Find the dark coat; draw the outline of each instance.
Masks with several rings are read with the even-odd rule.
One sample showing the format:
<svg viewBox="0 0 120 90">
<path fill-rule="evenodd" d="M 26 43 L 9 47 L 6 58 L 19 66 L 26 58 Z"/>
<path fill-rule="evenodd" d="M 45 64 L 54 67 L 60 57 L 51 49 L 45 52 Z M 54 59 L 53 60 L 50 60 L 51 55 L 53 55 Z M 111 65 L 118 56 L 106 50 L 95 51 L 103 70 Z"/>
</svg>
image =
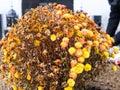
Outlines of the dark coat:
<svg viewBox="0 0 120 90">
<path fill-rule="evenodd" d="M 108 0 L 109 4 L 113 6 L 120 5 L 120 0 Z"/>
</svg>

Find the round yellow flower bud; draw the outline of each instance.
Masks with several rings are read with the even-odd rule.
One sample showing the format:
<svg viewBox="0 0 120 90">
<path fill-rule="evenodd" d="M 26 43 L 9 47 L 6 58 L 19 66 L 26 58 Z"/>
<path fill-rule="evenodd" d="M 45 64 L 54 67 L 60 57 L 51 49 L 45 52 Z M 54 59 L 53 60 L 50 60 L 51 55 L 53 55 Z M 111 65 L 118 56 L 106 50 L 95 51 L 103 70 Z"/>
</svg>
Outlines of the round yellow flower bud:
<svg viewBox="0 0 120 90">
<path fill-rule="evenodd" d="M 43 87 L 42 86 L 38 86 L 38 90 L 43 90 Z"/>
<path fill-rule="evenodd" d="M 29 73 L 27 76 L 27 80 L 31 80 L 31 75 Z"/>
<path fill-rule="evenodd" d="M 34 40 L 34 46 L 39 46 L 40 45 L 40 41 L 38 40 Z"/>
<path fill-rule="evenodd" d="M 53 33 L 50 37 L 51 41 L 55 41 L 56 39 L 56 35 L 54 34 Z"/>
<path fill-rule="evenodd" d="M 119 51 L 118 47 L 116 46 L 115 47 L 114 45 L 113 50 L 116 55 Z"/>
<path fill-rule="evenodd" d="M 113 71 L 117 71 L 117 67 L 115 66 L 112 67 Z"/>
<path fill-rule="evenodd" d="M 86 70 L 84 71 L 89 71 L 93 68 L 92 67 L 91 65 L 87 63 L 88 64 L 86 64 L 84 69 Z"/>
<path fill-rule="evenodd" d="M 85 14 L 81 13 L 80 16 L 81 18 L 85 18 L 86 17 Z"/>
<path fill-rule="evenodd" d="M 109 57 L 109 53 L 106 51 L 104 51 L 103 54 L 105 57 Z"/>
<path fill-rule="evenodd" d="M 70 47 L 68 51 L 69 53 L 69 54 L 73 55 L 75 53 L 76 49 L 74 47 Z"/>
<path fill-rule="evenodd" d="M 85 58 L 89 58 L 90 54 L 88 51 L 84 51 L 83 54 L 84 59 Z"/>
<path fill-rule="evenodd" d="M 79 42 L 76 42 L 75 45 L 76 48 L 81 48 L 82 46 L 83 45 Z"/>
<path fill-rule="evenodd" d="M 70 87 L 65 87 L 64 90 L 74 90 Z"/>
<path fill-rule="evenodd" d="M 75 85 L 75 81 L 74 80 L 70 78 L 70 79 L 67 80 L 67 83 L 69 87 L 73 87 Z"/>
<path fill-rule="evenodd" d="M 78 60 L 78 62 L 83 63 L 85 60 L 85 58 L 83 57 L 79 57 Z"/>
</svg>

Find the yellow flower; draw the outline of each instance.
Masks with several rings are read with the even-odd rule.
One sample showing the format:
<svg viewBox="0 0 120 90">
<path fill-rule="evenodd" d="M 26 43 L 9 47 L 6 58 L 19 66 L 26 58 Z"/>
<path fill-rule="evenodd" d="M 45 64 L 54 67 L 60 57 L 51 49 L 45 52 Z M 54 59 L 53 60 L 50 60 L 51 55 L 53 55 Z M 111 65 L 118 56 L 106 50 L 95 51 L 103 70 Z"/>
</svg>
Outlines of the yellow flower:
<svg viewBox="0 0 120 90">
<path fill-rule="evenodd" d="M 80 37 L 82 36 L 82 34 L 80 30 L 76 30 L 76 35 Z"/>
<path fill-rule="evenodd" d="M 91 45 L 95 46 L 99 46 L 99 42 L 97 41 L 93 41 L 93 44 Z"/>
<path fill-rule="evenodd" d="M 65 87 L 64 90 L 74 90 L 70 87 Z"/>
<path fill-rule="evenodd" d="M 13 59 L 16 59 L 17 55 L 16 53 L 14 54 L 13 55 Z"/>
<path fill-rule="evenodd" d="M 44 24 L 43 27 L 46 28 L 49 26 L 46 24 Z"/>
<path fill-rule="evenodd" d="M 73 18 L 73 15 L 71 14 L 65 13 L 67 14 L 65 14 L 61 17 L 68 19 L 69 18 Z"/>
<path fill-rule="evenodd" d="M 83 51 L 83 57 L 85 58 L 89 58 L 90 54 L 88 51 Z"/>
<path fill-rule="evenodd" d="M 81 29 L 80 28 L 78 25 L 74 25 L 74 29 L 77 30 Z"/>
<path fill-rule="evenodd" d="M 18 87 L 18 90 L 23 90 L 22 87 Z"/>
<path fill-rule="evenodd" d="M 40 41 L 38 40 L 34 40 L 34 46 L 39 46 L 40 45 Z"/>
<path fill-rule="evenodd" d="M 104 51 L 103 54 L 105 57 L 109 57 L 109 53 L 106 51 Z"/>
<path fill-rule="evenodd" d="M 69 38 L 67 37 L 65 37 L 61 40 L 64 42 L 69 43 Z"/>
<path fill-rule="evenodd" d="M 106 34 L 105 38 L 108 40 L 111 38 L 109 34 Z"/>
<path fill-rule="evenodd" d="M 43 87 L 42 86 L 38 86 L 38 90 L 43 90 Z"/>
<path fill-rule="evenodd" d="M 72 79 L 70 77 L 67 81 L 68 86 L 70 87 L 74 87 L 75 83 L 76 82 Z"/>
<path fill-rule="evenodd" d="M 20 78 L 20 75 L 17 71 L 14 75 L 16 79 L 17 77 L 17 79 Z"/>
<path fill-rule="evenodd" d="M 68 50 L 69 54 L 73 55 L 75 53 L 76 49 L 74 47 L 70 47 Z"/>
<path fill-rule="evenodd" d="M 62 10 L 58 10 L 56 13 L 56 15 L 61 15 L 62 14 Z"/>
<path fill-rule="evenodd" d="M 88 50 L 85 46 L 82 50 L 84 51 L 82 52 L 89 52 L 90 53 L 92 51 Z"/>
<path fill-rule="evenodd" d="M 63 36 L 63 32 L 61 31 L 59 32 L 57 32 L 56 35 L 58 37 L 62 37 Z"/>
<path fill-rule="evenodd" d="M 117 67 L 115 66 L 112 67 L 113 71 L 117 71 Z"/>
<path fill-rule="evenodd" d="M 50 37 L 51 40 L 54 41 L 56 40 L 56 35 L 54 34 L 53 33 Z"/>
<path fill-rule="evenodd" d="M 81 13 L 80 16 L 81 18 L 85 18 L 86 17 L 85 14 Z"/>
<path fill-rule="evenodd" d="M 13 85 L 12 84 L 12 89 L 15 90 L 17 90 L 17 86 Z"/>
<path fill-rule="evenodd" d="M 31 75 L 29 73 L 27 76 L 27 80 L 31 80 Z"/>
<path fill-rule="evenodd" d="M 84 68 L 84 64 L 80 63 L 79 63 L 75 66 L 79 68 Z"/>
<path fill-rule="evenodd" d="M 19 46 L 21 43 L 20 39 L 18 38 L 14 38 L 14 39 Z"/>
<path fill-rule="evenodd" d="M 68 45 L 68 43 L 63 41 L 60 43 L 61 48 L 66 48 Z"/>
<path fill-rule="evenodd" d="M 76 42 L 74 45 L 77 49 L 82 47 L 82 46 L 81 42 Z"/>
<path fill-rule="evenodd" d="M 10 62 L 10 57 L 9 56 L 5 57 L 2 61 L 5 62 L 3 63 Z"/>
<path fill-rule="evenodd" d="M 81 49 L 83 50 L 83 57 L 85 58 L 89 58 L 90 54 L 90 50 L 86 50 L 88 49 L 86 48 Z"/>
<path fill-rule="evenodd" d="M 115 58 L 115 54 L 113 52 L 112 54 L 111 52 L 110 57 Z"/>
<path fill-rule="evenodd" d="M 99 53 L 99 51 L 98 47 L 93 48 L 95 49 L 95 53 Z M 100 45 L 100 47 L 102 46 L 105 47 L 103 45 Z M 100 50 L 102 50 L 101 48 Z M 104 50 L 104 49 L 103 48 L 103 50 Z"/>
<path fill-rule="evenodd" d="M 88 30 L 87 34 L 88 32 L 88 37 L 93 37 L 94 35 L 92 31 Z"/>
<path fill-rule="evenodd" d="M 6 50 L 4 50 L 3 53 L 5 55 L 7 55 L 8 51 Z"/>
<path fill-rule="evenodd" d="M 85 58 L 83 57 L 79 57 L 78 60 L 78 62 L 83 63 L 85 60 Z"/>
<path fill-rule="evenodd" d="M 116 46 L 115 47 L 114 45 L 113 50 L 116 55 L 119 51 L 118 47 Z"/>
<path fill-rule="evenodd" d="M 75 66 L 76 67 L 71 68 L 71 71 L 76 73 L 79 74 L 83 72 L 84 66 L 83 64 L 79 63 Z"/>
<path fill-rule="evenodd" d="M 87 63 L 85 66 L 85 71 L 89 71 L 93 68 L 92 67 L 91 65 Z"/>
</svg>

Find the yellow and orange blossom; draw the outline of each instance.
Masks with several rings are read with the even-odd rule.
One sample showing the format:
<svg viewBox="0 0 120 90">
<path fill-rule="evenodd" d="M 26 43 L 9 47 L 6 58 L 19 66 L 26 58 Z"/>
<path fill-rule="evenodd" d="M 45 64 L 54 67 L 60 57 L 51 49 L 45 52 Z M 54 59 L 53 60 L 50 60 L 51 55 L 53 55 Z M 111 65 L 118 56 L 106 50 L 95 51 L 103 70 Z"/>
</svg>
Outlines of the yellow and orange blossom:
<svg viewBox="0 0 120 90">
<path fill-rule="evenodd" d="M 73 79 L 76 79 L 77 78 L 77 74 L 74 72 L 69 72 L 69 77 Z"/>
</svg>

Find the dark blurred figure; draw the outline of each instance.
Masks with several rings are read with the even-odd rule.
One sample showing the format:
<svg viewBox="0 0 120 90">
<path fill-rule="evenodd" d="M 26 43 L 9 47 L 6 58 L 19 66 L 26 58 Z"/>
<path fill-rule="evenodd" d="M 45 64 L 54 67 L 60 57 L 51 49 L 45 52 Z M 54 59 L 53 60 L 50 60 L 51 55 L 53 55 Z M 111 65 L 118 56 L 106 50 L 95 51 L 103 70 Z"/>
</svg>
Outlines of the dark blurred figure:
<svg viewBox="0 0 120 90">
<path fill-rule="evenodd" d="M 73 10 L 73 0 L 22 0 L 22 16 L 24 14 L 32 8 L 35 8 L 40 5 L 42 6 L 46 5 L 50 3 L 55 3 L 55 2 L 59 4 L 63 4 L 67 6 L 67 8 Z"/>
<path fill-rule="evenodd" d="M 116 45 L 120 44 L 120 31 L 116 34 L 115 34 L 120 21 L 120 0 L 108 0 L 109 4 L 110 4 L 110 8 L 111 8 L 109 20 L 106 32 L 112 37 L 115 39 L 115 44 L 114 42 L 113 46 Z"/>
</svg>

